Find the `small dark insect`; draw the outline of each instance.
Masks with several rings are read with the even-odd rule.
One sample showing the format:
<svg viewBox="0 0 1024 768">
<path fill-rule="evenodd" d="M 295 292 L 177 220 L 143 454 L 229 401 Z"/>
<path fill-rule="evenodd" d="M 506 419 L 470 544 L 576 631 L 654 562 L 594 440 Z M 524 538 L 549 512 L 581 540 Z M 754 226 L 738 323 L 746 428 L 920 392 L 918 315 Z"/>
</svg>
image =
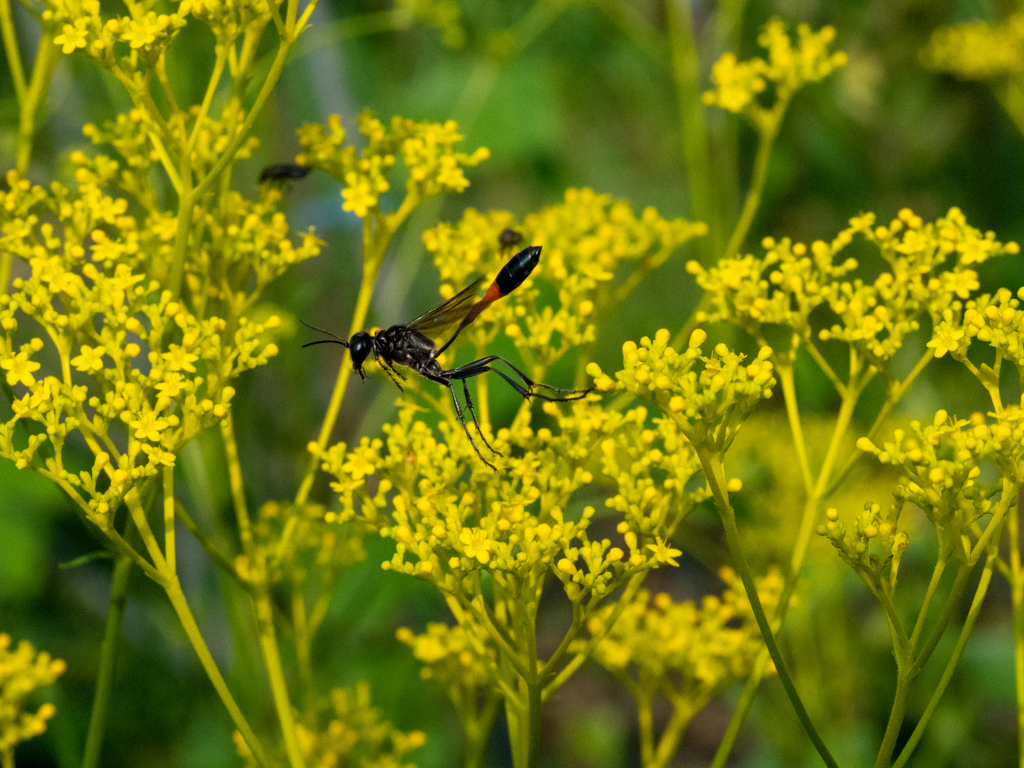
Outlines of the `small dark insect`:
<svg viewBox="0 0 1024 768">
<path fill-rule="evenodd" d="M 275 164 L 267 167 L 262 170 L 259 176 L 259 183 L 271 181 L 283 181 L 304 179 L 311 172 L 312 168 L 293 164 Z"/>
<path fill-rule="evenodd" d="M 523 235 L 515 230 L 510 228 L 504 228 L 497 238 L 503 252 L 517 245 L 523 241 Z"/>
<path fill-rule="evenodd" d="M 496 455 L 502 455 L 489 444 L 482 432 L 468 389 L 467 380 L 491 371 L 497 374 L 525 399 L 535 397 L 548 401 L 568 401 L 583 398 L 590 390 L 561 389 L 533 381 L 509 361 L 497 355 L 490 355 L 453 369 L 443 369 L 436 360 L 469 324 L 490 304 L 508 294 L 520 285 L 539 263 L 541 247 L 529 247 L 518 253 L 502 268 L 482 299 L 474 303 L 473 299 L 482 280 L 478 279 L 445 302 L 408 323 L 393 325 L 372 335 L 363 331 L 355 333 L 348 342 L 322 329 L 306 326 L 333 337 L 308 343 L 302 347 L 325 343 L 337 343 L 349 349 L 354 371 L 365 379 L 363 364 L 370 354 L 402 391 L 400 380 L 406 378 L 395 365 L 408 367 L 422 376 L 447 388 L 450 392 L 456 413 L 473 448 L 484 464 L 496 471 L 496 467 L 483 457 L 472 437 L 453 387 L 454 382 L 461 381 L 466 404 L 480 437 L 489 450 Z M 453 336 L 439 349 L 427 334 L 436 334 L 459 322 Z M 504 363 L 519 381 L 492 365 L 497 362 Z M 537 388 L 564 395 L 560 397 L 540 393 Z"/>
</svg>

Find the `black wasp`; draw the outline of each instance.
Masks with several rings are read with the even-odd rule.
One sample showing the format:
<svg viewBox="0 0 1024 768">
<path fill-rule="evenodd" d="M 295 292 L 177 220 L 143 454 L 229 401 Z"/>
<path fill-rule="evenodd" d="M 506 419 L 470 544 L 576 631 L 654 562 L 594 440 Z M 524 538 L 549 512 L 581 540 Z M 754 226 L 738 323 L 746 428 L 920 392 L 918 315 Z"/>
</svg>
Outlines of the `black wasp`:
<svg viewBox="0 0 1024 768">
<path fill-rule="evenodd" d="M 259 176 L 259 183 L 271 181 L 280 181 L 299 180 L 304 178 L 311 172 L 312 168 L 295 164 L 275 164 L 267 167 L 262 170 Z"/>
<path fill-rule="evenodd" d="M 481 430 L 468 389 L 467 380 L 491 371 L 496 373 L 524 398 L 536 397 L 548 401 L 568 401 L 584 397 L 591 390 L 571 390 L 555 388 L 532 380 L 509 361 L 497 355 L 490 355 L 453 369 L 443 369 L 437 359 L 469 324 L 490 304 L 513 291 L 527 278 L 539 262 L 541 247 L 527 247 L 511 258 L 500 271 L 481 300 L 473 301 L 482 278 L 476 280 L 451 298 L 408 323 L 393 325 L 372 335 L 363 331 L 355 333 L 348 342 L 338 337 L 307 343 L 304 347 L 325 343 L 337 343 L 349 349 L 354 370 L 364 379 L 363 363 L 372 352 L 374 358 L 401 390 L 400 380 L 406 377 L 394 367 L 400 365 L 410 368 L 422 376 L 447 388 L 450 392 L 456 413 L 473 448 L 482 461 L 492 470 L 497 468 L 483 457 L 471 435 L 453 387 L 454 382 L 461 381 L 467 407 L 481 438 L 492 453 L 500 455 L 487 441 Z M 429 335 L 437 334 L 455 323 L 459 323 L 452 337 L 439 349 Z M 504 363 L 519 381 L 492 365 L 497 362 Z M 538 392 L 537 388 L 565 395 L 558 397 Z M 313 329 L 333 336 L 330 332 L 308 326 Z"/>
</svg>

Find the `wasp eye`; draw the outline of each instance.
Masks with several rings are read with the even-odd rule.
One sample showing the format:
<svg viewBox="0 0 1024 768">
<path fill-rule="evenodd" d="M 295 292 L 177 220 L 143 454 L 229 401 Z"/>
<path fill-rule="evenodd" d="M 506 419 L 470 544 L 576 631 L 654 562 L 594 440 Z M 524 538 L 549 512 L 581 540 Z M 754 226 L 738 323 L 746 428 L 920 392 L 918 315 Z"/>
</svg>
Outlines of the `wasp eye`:
<svg viewBox="0 0 1024 768">
<path fill-rule="evenodd" d="M 365 332 L 358 332 L 352 336 L 349 343 L 350 353 L 353 365 L 353 369 L 362 376 L 362 367 L 363 363 L 372 350 L 373 344 L 371 336 Z"/>
</svg>

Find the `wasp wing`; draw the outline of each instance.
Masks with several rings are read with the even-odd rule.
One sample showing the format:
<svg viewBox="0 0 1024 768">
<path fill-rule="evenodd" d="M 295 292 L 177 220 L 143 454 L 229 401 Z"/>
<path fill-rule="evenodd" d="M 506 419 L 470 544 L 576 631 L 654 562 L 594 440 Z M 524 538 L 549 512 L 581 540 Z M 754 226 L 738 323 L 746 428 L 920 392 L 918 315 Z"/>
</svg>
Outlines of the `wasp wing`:
<svg viewBox="0 0 1024 768">
<path fill-rule="evenodd" d="M 428 311 L 406 324 L 411 329 L 427 336 L 434 336 L 441 330 L 462 320 L 474 304 L 475 296 L 483 278 L 479 278 L 440 305 Z"/>
</svg>

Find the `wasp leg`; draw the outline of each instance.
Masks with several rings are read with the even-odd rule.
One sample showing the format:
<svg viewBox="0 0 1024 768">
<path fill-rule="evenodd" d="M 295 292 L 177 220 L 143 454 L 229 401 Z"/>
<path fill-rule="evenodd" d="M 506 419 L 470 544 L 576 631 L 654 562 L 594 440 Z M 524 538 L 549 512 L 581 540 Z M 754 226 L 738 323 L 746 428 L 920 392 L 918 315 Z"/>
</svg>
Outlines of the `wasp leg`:
<svg viewBox="0 0 1024 768">
<path fill-rule="evenodd" d="M 467 406 L 470 412 L 477 430 L 481 437 L 484 443 L 492 453 L 498 456 L 503 456 L 503 454 L 492 447 L 487 440 L 483 433 L 472 402 L 466 379 L 461 379 Z M 453 395 L 454 398 L 454 390 Z"/>
<path fill-rule="evenodd" d="M 398 371 L 390 361 L 377 354 L 376 349 L 374 349 L 374 354 L 375 360 L 380 366 L 389 376 L 399 389 L 400 391 L 404 392 L 404 389 L 398 379 L 406 380 L 406 377 Z"/>
<path fill-rule="evenodd" d="M 445 371 L 444 375 L 452 379 L 463 380 L 481 375 L 486 372 L 491 371 L 499 375 L 523 397 L 528 399 L 533 397 L 552 402 L 559 402 L 577 400 L 588 394 L 592 390 L 573 390 L 559 388 L 533 381 L 508 360 L 496 355 L 490 355 L 455 369 Z M 517 382 L 501 370 L 490 366 L 497 361 L 504 363 L 521 379 L 522 383 Z M 554 397 L 535 391 L 535 387 L 567 395 L 566 397 Z"/>
<path fill-rule="evenodd" d="M 497 468 L 483 456 L 472 437 L 453 387 L 451 381 L 443 375 L 424 375 L 429 379 L 445 387 L 449 390 L 457 416 L 472 447 L 482 462 L 497 473 Z M 503 455 L 490 445 L 483 433 L 476 415 L 465 381 L 463 381 L 463 387 L 468 407 L 477 430 L 484 443 L 492 453 L 499 456 Z"/>
</svg>

